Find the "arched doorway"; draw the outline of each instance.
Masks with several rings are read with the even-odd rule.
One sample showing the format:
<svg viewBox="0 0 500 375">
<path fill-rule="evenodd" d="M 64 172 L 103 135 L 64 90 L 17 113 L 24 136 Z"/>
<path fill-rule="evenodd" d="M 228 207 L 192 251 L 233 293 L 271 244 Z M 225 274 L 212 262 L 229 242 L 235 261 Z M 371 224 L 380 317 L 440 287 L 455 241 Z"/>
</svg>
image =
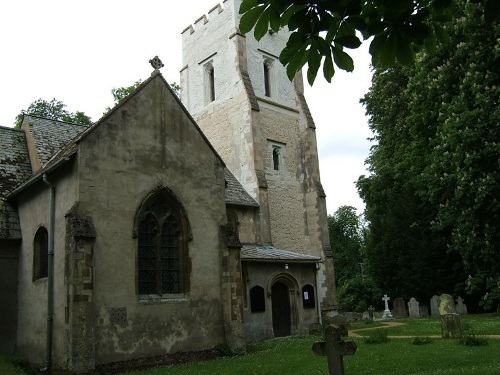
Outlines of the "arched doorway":
<svg viewBox="0 0 500 375">
<path fill-rule="evenodd" d="M 291 333 L 291 318 L 290 295 L 290 291 L 288 286 L 281 282 L 277 282 L 272 285 L 271 291 L 272 313 L 273 328 L 275 337 L 289 336 Z"/>
</svg>

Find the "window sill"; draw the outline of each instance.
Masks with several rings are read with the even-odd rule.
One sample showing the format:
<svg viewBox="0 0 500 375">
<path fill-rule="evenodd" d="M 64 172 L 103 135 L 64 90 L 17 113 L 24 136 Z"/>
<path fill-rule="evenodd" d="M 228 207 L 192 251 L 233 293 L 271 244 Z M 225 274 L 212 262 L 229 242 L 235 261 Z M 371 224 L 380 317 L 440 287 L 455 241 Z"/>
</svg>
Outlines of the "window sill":
<svg viewBox="0 0 500 375">
<path fill-rule="evenodd" d="M 138 295 L 138 303 L 141 305 L 158 304 L 181 303 L 186 303 L 190 302 L 189 295 L 187 294 L 172 294 L 168 295 L 161 295 L 163 296 L 155 295 Z"/>
</svg>

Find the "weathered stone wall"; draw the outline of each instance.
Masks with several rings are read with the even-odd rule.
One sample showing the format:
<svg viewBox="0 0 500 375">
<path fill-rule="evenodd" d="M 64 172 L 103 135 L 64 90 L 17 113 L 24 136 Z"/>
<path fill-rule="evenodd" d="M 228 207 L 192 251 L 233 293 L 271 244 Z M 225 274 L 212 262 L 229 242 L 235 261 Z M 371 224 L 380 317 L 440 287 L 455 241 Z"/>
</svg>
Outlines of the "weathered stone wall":
<svg viewBox="0 0 500 375">
<path fill-rule="evenodd" d="M 272 317 L 271 290 L 273 280 L 284 275 L 288 278 L 293 281 L 294 286 L 290 288 L 290 303 L 292 311 L 292 334 L 308 334 L 310 325 L 318 322 L 317 308 L 303 308 L 302 297 L 301 291 L 303 286 L 307 284 L 312 285 L 316 293 L 316 282 L 314 277 L 314 273 L 315 264 L 309 264 L 305 265 L 289 263 L 286 271 L 283 263 L 258 263 L 244 262 L 243 266 L 246 277 L 246 297 L 247 303 L 244 309 L 245 327 L 245 334 L 248 342 L 253 342 L 274 337 Z M 256 285 L 263 287 L 266 295 L 265 300 L 265 312 L 251 312 L 249 290 Z"/>
<path fill-rule="evenodd" d="M 178 105 L 177 100 L 161 77 L 157 75 L 141 90 L 111 114 L 81 142 L 78 162 L 80 179 L 79 194 L 81 211 L 92 218 L 97 232 L 94 247 L 94 279 L 93 301 L 95 308 L 95 340 L 96 364 L 175 352 L 207 349 L 225 341 L 221 291 L 221 244 L 219 236 L 219 226 L 226 222 L 222 165 L 206 141 L 185 112 Z M 155 189 L 164 186 L 171 190 L 183 206 L 190 224 L 193 239 L 188 242 L 191 276 L 189 293 L 170 296 L 160 299 L 139 299 L 136 289 L 137 241 L 133 234 L 134 218 L 142 202 Z"/>
<path fill-rule="evenodd" d="M 33 363 L 43 365 L 45 358 L 47 323 L 47 277 L 33 282 L 33 257 L 34 247 L 33 242 L 36 231 L 42 225 L 48 230 L 50 190 L 43 182 L 39 181 L 18 196 L 18 206 L 23 238 L 19 260 L 19 286 L 17 345 L 17 353 Z M 49 174 L 48 179 L 56 186 L 55 201 L 54 268 L 54 304 L 52 350 L 52 361 L 55 366 L 65 367 L 66 363 L 66 338 L 64 334 L 66 327 L 65 313 L 67 306 L 67 291 L 66 242 L 66 234 L 65 215 L 70 209 L 76 200 L 76 188 L 75 177 L 73 173 L 73 162 L 69 161 L 55 172 Z"/>
</svg>

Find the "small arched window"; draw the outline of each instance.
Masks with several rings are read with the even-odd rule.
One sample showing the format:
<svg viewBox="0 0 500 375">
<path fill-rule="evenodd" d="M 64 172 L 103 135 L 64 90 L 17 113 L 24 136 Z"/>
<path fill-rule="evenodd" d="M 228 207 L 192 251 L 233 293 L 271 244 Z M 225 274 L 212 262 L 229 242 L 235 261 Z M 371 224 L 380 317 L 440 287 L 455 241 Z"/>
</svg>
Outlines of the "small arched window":
<svg viewBox="0 0 500 375">
<path fill-rule="evenodd" d="M 256 285 L 250 289 L 250 303 L 251 311 L 252 313 L 257 312 L 261 312 L 265 311 L 265 295 L 264 288 L 260 286 Z"/>
<path fill-rule="evenodd" d="M 206 102 L 207 104 L 211 102 L 215 101 L 216 96 L 215 91 L 215 73 L 214 68 L 212 63 L 210 62 L 205 65 L 205 76 L 204 80 L 205 92 L 205 96 Z"/>
<path fill-rule="evenodd" d="M 269 62 L 268 61 L 264 61 L 263 65 L 264 73 L 264 82 L 265 96 L 270 97 L 271 97 L 271 76 L 270 78 L 271 72 L 271 66 Z"/>
<path fill-rule="evenodd" d="M 280 170 L 281 167 L 280 162 L 280 147 L 274 146 L 273 145 L 272 151 L 272 155 L 273 169 L 277 171 Z"/>
<path fill-rule="evenodd" d="M 37 231 L 34 238 L 33 268 L 33 281 L 43 278 L 47 277 L 48 273 L 48 233 L 46 227 L 40 226 Z"/>
<path fill-rule="evenodd" d="M 189 237 L 189 227 L 183 210 L 178 201 L 165 190 L 154 194 L 140 210 L 137 227 L 138 247 L 138 256 L 137 289 L 139 295 L 159 295 L 185 293 L 189 291 L 189 284 L 190 272 L 187 241 Z"/>
<path fill-rule="evenodd" d="M 315 306 L 315 299 L 314 288 L 311 284 L 307 284 L 302 287 L 302 290 L 303 308 L 314 308 Z"/>
</svg>

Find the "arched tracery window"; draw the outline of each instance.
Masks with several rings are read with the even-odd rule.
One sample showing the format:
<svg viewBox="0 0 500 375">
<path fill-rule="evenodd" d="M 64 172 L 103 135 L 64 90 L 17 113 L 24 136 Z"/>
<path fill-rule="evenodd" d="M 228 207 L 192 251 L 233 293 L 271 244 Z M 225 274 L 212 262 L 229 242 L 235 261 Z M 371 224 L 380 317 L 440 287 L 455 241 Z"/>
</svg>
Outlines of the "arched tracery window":
<svg viewBox="0 0 500 375">
<path fill-rule="evenodd" d="M 181 205 L 168 191 L 163 190 L 151 196 L 141 208 L 137 219 L 138 257 L 137 287 L 139 295 L 159 295 L 185 293 L 189 291 L 190 267 L 187 242 L 189 238 L 189 226 Z"/>
</svg>

